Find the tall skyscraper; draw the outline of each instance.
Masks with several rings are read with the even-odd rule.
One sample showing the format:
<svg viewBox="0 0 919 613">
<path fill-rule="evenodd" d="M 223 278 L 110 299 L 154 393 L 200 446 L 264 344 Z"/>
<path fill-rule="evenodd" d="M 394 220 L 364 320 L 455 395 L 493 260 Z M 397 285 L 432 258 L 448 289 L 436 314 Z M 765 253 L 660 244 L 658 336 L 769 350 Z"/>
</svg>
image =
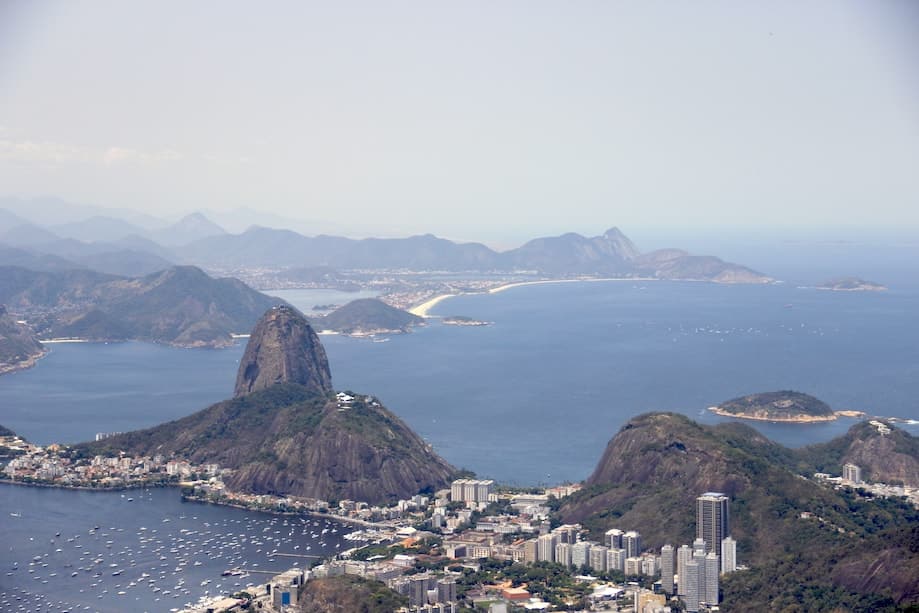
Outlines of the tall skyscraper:
<svg viewBox="0 0 919 613">
<path fill-rule="evenodd" d="M 728 505 L 730 500 L 724 494 L 715 492 L 708 492 L 697 498 L 697 538 L 703 538 L 709 546 L 709 550 L 721 556 L 720 547 L 722 540 L 730 534 L 729 510 Z"/>
<path fill-rule="evenodd" d="M 688 581 L 686 577 L 686 564 L 692 560 L 692 548 L 685 544 L 680 546 L 677 552 L 677 569 L 678 595 L 682 597 L 686 595 L 686 588 L 688 584 Z"/>
<path fill-rule="evenodd" d="M 674 549 L 672 545 L 666 544 L 661 549 L 661 577 L 662 591 L 670 596 L 674 591 L 674 568 L 675 560 Z"/>
<path fill-rule="evenodd" d="M 712 551 L 705 556 L 705 562 L 704 593 L 704 601 L 711 605 L 718 604 L 719 600 L 719 575 L 720 565 L 719 556 Z"/>
<path fill-rule="evenodd" d="M 736 541 L 730 537 L 726 537 L 722 542 L 721 549 L 722 553 L 721 564 L 721 573 L 730 573 L 735 571 L 737 563 L 736 558 Z"/>
<path fill-rule="evenodd" d="M 699 588 L 700 586 L 700 573 L 704 571 L 704 567 L 695 559 L 690 559 L 684 566 L 683 574 L 680 578 L 680 587 L 683 592 L 682 599 L 685 605 L 687 612 L 692 613 L 698 612 L 700 608 L 699 604 L 702 599 Z"/>
</svg>

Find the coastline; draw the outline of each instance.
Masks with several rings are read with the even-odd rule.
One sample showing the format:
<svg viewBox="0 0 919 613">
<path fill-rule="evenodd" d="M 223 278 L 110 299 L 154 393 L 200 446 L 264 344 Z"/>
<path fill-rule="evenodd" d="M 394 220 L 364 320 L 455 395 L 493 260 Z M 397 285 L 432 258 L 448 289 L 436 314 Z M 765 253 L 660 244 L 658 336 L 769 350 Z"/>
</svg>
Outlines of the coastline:
<svg viewBox="0 0 919 613">
<path fill-rule="evenodd" d="M 496 294 L 513 288 L 536 285 L 567 283 L 594 282 L 641 282 L 660 281 L 660 279 L 649 277 L 622 277 L 620 278 L 587 278 L 565 279 L 548 279 L 529 281 L 516 281 L 503 284 L 483 291 L 440 294 L 408 310 L 411 314 L 425 318 L 434 317 L 428 313 L 434 306 L 447 299 L 455 296 L 468 295 Z"/>
<path fill-rule="evenodd" d="M 444 300 L 459 295 L 466 295 L 462 294 L 449 293 L 438 295 L 408 310 L 408 312 L 419 317 L 428 318 L 433 317 L 427 313 L 435 306 Z"/>
<path fill-rule="evenodd" d="M 243 504 L 208 500 L 186 495 L 180 493 L 181 501 L 235 508 L 237 509 L 274 515 L 281 515 L 296 516 L 305 515 L 333 520 L 343 523 L 375 528 L 393 528 L 386 524 L 380 524 L 356 518 L 345 517 L 330 513 L 324 513 L 306 510 L 292 511 L 282 511 L 253 507 Z M 110 487 L 93 487 L 23 481 L 0 478 L 0 484 L 5 485 L 92 492 L 119 492 L 142 489 L 165 488 L 182 489 L 183 483 L 148 483 L 125 485 Z"/>
<path fill-rule="evenodd" d="M 487 294 L 493 294 L 505 291 L 512 288 L 535 285 L 566 283 L 593 282 L 637 282 L 660 281 L 660 279 L 649 277 L 618 277 L 616 278 L 586 278 L 564 279 L 550 279 L 530 281 L 514 282 L 506 284 L 487 290 Z"/>
<path fill-rule="evenodd" d="M 44 349 L 40 354 L 34 355 L 26 359 L 15 364 L 7 365 L 0 367 L 0 375 L 26 370 L 35 366 L 39 361 L 50 353 L 50 349 Z"/>
</svg>

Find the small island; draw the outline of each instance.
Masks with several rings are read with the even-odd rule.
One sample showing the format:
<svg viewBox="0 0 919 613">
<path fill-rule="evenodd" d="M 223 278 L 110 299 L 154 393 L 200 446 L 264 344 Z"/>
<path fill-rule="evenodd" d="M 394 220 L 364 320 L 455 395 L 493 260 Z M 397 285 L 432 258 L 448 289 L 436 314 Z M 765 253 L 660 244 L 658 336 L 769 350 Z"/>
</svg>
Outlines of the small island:
<svg viewBox="0 0 919 613">
<path fill-rule="evenodd" d="M 864 414 L 854 411 L 834 411 L 829 405 L 810 395 L 793 391 L 786 390 L 774 392 L 760 393 L 736 398 L 708 409 L 717 415 L 763 421 L 805 423 L 831 421 L 840 416 L 859 416 Z"/>
<path fill-rule="evenodd" d="M 845 277 L 841 278 L 832 279 L 818 285 L 816 289 L 834 291 L 885 291 L 889 288 L 881 284 L 855 277 Z"/>
<path fill-rule="evenodd" d="M 315 315 L 310 317 L 311 324 L 318 330 L 325 332 L 329 331 L 354 337 L 371 337 L 383 334 L 398 334 L 410 332 L 413 327 L 424 325 L 424 319 L 402 310 L 393 307 L 376 298 L 367 298 L 352 301 L 323 316 Z"/>
<path fill-rule="evenodd" d="M 447 325 L 462 326 L 487 326 L 492 324 L 492 322 L 478 320 L 464 316 L 449 316 L 442 319 L 442 323 Z"/>
</svg>

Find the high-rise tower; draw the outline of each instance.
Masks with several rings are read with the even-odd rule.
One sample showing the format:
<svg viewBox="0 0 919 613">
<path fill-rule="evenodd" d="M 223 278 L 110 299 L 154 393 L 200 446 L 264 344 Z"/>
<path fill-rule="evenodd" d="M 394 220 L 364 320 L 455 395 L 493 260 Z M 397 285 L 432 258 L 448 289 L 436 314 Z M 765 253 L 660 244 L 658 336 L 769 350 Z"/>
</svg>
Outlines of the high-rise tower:
<svg viewBox="0 0 919 613">
<path fill-rule="evenodd" d="M 697 498 L 697 538 L 704 539 L 709 546 L 709 550 L 715 553 L 721 557 L 721 544 L 723 539 L 730 535 L 729 510 L 728 506 L 729 500 L 726 495 L 716 492 L 708 492 Z"/>
</svg>

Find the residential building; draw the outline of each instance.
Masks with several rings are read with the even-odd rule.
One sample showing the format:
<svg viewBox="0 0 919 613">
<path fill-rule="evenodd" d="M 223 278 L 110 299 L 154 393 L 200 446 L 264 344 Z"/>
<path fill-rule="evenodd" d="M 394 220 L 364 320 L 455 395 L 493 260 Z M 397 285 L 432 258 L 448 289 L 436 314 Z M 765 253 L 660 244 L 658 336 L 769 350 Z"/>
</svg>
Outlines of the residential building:
<svg viewBox="0 0 919 613">
<path fill-rule="evenodd" d="M 661 584 L 663 592 L 671 596 L 674 592 L 674 575 L 675 553 L 672 545 L 666 544 L 661 549 L 660 557 L 661 561 L 660 565 L 661 569 Z"/>
<path fill-rule="evenodd" d="M 680 577 L 680 589 L 684 592 L 681 597 L 688 613 L 697 613 L 700 609 L 701 596 L 700 591 L 700 573 L 702 567 L 695 557 L 685 563 L 683 573 Z"/>
<path fill-rule="evenodd" d="M 582 542 L 578 542 L 571 546 L 571 564 L 576 568 L 589 565 L 590 558 L 591 544 L 583 541 Z"/>
<path fill-rule="evenodd" d="M 720 563 L 719 556 L 712 551 L 706 555 L 704 563 L 705 564 L 704 583 L 704 602 L 710 605 L 716 605 L 719 601 L 719 577 Z"/>
<path fill-rule="evenodd" d="M 736 551 L 736 541 L 731 537 L 727 537 L 722 540 L 721 552 L 722 550 L 721 567 L 721 573 L 730 573 L 735 571 L 737 566 Z"/>
<path fill-rule="evenodd" d="M 843 480 L 847 481 L 853 484 L 859 484 L 862 482 L 861 475 L 861 471 L 860 467 L 854 464 L 848 463 L 843 466 Z"/>
<path fill-rule="evenodd" d="M 609 550 L 606 546 L 600 545 L 593 545 L 590 547 L 589 558 L 589 565 L 592 570 L 599 572 L 604 572 L 608 569 L 607 562 L 607 555 Z"/>
<path fill-rule="evenodd" d="M 622 540 L 623 545 L 622 546 L 626 551 L 628 557 L 638 557 L 642 551 L 640 534 L 636 531 L 628 531 L 623 535 Z"/>
<path fill-rule="evenodd" d="M 551 534 L 541 535 L 537 540 L 537 560 L 542 561 L 555 562 L 555 550 L 558 543 L 558 538 L 555 534 Z"/>
</svg>

